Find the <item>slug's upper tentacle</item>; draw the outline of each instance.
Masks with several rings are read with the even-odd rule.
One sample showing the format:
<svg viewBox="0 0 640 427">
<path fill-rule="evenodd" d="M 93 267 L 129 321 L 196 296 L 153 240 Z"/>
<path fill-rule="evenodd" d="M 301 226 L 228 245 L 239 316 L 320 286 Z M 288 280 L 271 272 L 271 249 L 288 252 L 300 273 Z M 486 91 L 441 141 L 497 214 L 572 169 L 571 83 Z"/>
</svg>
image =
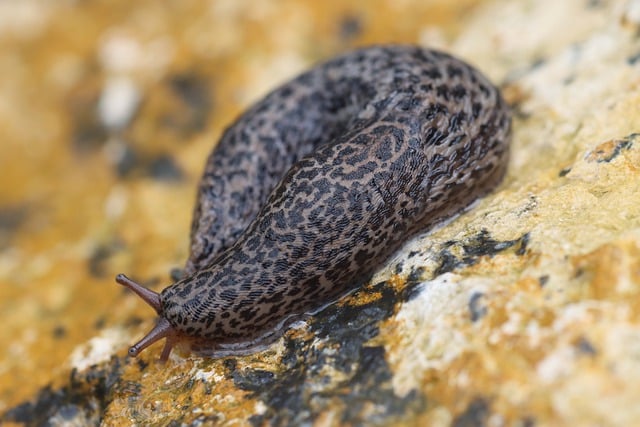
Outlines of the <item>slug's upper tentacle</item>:
<svg viewBox="0 0 640 427">
<path fill-rule="evenodd" d="M 124 286 L 133 291 L 138 295 L 150 306 L 160 315 L 162 312 L 162 307 L 160 298 L 159 294 L 137 283 L 130 279 L 124 274 L 118 274 L 116 277 L 116 282 Z"/>
</svg>

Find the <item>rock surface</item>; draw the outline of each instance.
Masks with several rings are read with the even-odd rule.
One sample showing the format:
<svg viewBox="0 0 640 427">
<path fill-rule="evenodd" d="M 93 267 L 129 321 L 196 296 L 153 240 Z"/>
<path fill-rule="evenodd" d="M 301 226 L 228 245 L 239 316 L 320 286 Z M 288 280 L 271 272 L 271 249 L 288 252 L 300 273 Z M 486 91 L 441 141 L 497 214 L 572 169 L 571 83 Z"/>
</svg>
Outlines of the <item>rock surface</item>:
<svg viewBox="0 0 640 427">
<path fill-rule="evenodd" d="M 455 426 L 632 425 L 640 418 L 640 149 L 640 0 L 352 1 L 303 2 L 218 0 L 211 2 L 45 2 L 26 0 L 0 3 L 0 139 L 3 145 L 0 160 L 0 338 L 5 350 L 0 355 L 0 422 L 5 424 L 206 425 L 340 425 L 347 424 Z M 170 282 L 169 271 L 186 260 L 188 228 L 196 184 L 205 157 L 228 122 L 266 91 L 315 62 L 355 46 L 406 41 L 448 50 L 474 63 L 502 87 L 515 115 L 511 164 L 504 185 L 458 219 L 411 242 L 362 289 L 331 306 L 260 354 L 211 360 L 175 353 L 166 365 L 156 363 L 161 347 L 156 345 L 136 359 L 126 357 L 126 347 L 152 325 L 153 315 L 142 303 L 113 283 L 114 274 L 125 272 L 160 290 Z"/>
</svg>

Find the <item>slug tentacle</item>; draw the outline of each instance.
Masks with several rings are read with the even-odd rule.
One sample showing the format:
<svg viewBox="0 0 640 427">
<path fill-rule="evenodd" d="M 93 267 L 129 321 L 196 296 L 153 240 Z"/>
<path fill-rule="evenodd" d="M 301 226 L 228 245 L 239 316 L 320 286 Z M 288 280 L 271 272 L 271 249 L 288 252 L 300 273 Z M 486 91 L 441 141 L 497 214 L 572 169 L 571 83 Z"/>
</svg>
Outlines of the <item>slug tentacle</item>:
<svg viewBox="0 0 640 427">
<path fill-rule="evenodd" d="M 162 352 L 160 360 L 164 362 L 166 361 L 175 342 L 175 338 L 176 334 L 174 329 L 166 318 L 160 317 L 157 323 L 152 330 L 145 335 L 141 340 L 129 348 L 128 354 L 133 357 L 137 356 L 140 352 L 152 344 L 166 337 L 165 345 Z"/>
<path fill-rule="evenodd" d="M 160 317 L 154 328 L 135 344 L 128 349 L 128 355 L 135 357 L 143 350 L 157 341 L 166 338 L 166 342 L 160 360 L 166 361 L 174 344 L 177 333 L 166 318 L 162 317 L 162 306 L 159 294 L 133 281 L 123 274 L 116 275 L 116 282 L 130 289 L 138 295 L 149 305 L 153 308 Z"/>
<path fill-rule="evenodd" d="M 124 274 L 118 274 L 116 277 L 116 282 L 126 287 L 134 292 L 139 296 L 149 305 L 155 310 L 157 314 L 161 314 L 162 308 L 161 302 L 159 294 L 137 283 L 130 279 Z"/>
<path fill-rule="evenodd" d="M 495 86 L 475 68 L 445 53 L 415 46 L 396 45 L 365 48 L 329 60 L 279 87 L 242 114 L 225 132 L 209 157 L 199 185 L 192 223 L 190 255 L 185 266 L 185 276 L 158 294 L 120 275 L 115 279 L 141 296 L 160 315 L 156 327 L 129 351 L 132 357 L 160 338 L 168 339 L 160 359 L 167 360 L 173 344 L 186 342 L 195 353 L 208 356 L 239 355 L 258 350 L 278 338 L 291 323 L 326 306 L 365 282 L 411 237 L 459 213 L 500 184 L 508 164 L 511 121 L 509 109 Z"/>
</svg>

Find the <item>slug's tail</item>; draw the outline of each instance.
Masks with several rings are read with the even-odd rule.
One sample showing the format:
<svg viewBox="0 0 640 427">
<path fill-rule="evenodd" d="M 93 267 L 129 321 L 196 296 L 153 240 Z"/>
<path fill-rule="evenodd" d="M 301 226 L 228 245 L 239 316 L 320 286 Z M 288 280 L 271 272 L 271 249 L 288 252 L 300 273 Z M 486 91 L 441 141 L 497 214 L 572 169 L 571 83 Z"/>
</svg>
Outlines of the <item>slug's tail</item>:
<svg viewBox="0 0 640 427">
<path fill-rule="evenodd" d="M 159 294 L 133 281 L 123 274 L 116 275 L 116 282 L 126 287 L 134 292 L 153 308 L 160 317 L 157 323 L 152 330 L 147 333 L 141 340 L 129 348 L 128 355 L 135 357 L 146 348 L 157 341 L 167 338 L 160 359 L 164 363 L 168 358 L 172 348 L 175 343 L 176 334 L 174 329 L 166 318 L 162 317 L 162 306 Z"/>
</svg>

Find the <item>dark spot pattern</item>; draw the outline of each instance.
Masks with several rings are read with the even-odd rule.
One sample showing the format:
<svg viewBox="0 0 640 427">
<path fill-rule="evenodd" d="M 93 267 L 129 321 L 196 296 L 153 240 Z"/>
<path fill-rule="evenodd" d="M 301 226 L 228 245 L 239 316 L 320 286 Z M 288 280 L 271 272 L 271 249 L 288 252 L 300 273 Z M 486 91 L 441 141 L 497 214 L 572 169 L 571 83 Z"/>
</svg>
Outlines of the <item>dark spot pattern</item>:
<svg viewBox="0 0 640 427">
<path fill-rule="evenodd" d="M 452 426 L 457 427 L 481 427 L 486 426 L 490 412 L 490 406 L 488 402 L 481 398 L 477 398 L 468 405 L 465 411 L 453 420 Z"/>
<path fill-rule="evenodd" d="M 141 391 L 139 385 L 128 384 L 133 390 L 127 390 L 127 384 L 123 384 L 120 378 L 123 368 L 118 359 L 113 357 L 110 364 L 93 365 L 82 372 L 73 369 L 62 387 L 55 388 L 50 384 L 42 388 L 34 398 L 7 409 L 0 414 L 0 425 L 10 424 L 14 425 L 35 426 L 70 425 L 99 425 L 108 405 L 113 399 L 112 390 L 117 387 L 119 391 L 138 395 Z"/>
<path fill-rule="evenodd" d="M 576 347 L 578 351 L 582 354 L 590 356 L 595 356 L 597 355 L 597 351 L 596 349 L 590 341 L 585 337 L 580 337 L 576 343 L 575 347 Z"/>
<path fill-rule="evenodd" d="M 10 205 L 0 206 L 0 250 L 8 248 L 10 243 L 11 239 L 25 221 L 30 213 L 27 205 L 22 204 L 18 205 Z"/>
<path fill-rule="evenodd" d="M 341 20 L 339 24 L 339 35 L 340 39 L 344 41 L 348 41 L 352 40 L 356 38 L 362 33 L 363 29 L 363 25 L 362 21 L 360 17 L 356 15 L 345 15 Z"/>
<path fill-rule="evenodd" d="M 115 240 L 107 243 L 101 244 L 94 248 L 88 259 L 87 264 L 89 272 L 92 276 L 99 278 L 105 277 L 105 276 L 109 270 L 108 265 L 109 261 L 113 255 L 123 249 L 123 245 L 121 241 Z"/>
<path fill-rule="evenodd" d="M 633 133 L 621 139 L 611 140 L 601 144 L 588 154 L 585 159 L 587 162 L 608 163 L 612 161 L 625 151 L 629 150 L 632 146 L 640 140 L 640 133 Z"/>
<path fill-rule="evenodd" d="M 482 299 L 484 295 L 482 292 L 475 292 L 470 296 L 468 307 L 469 305 L 470 318 L 472 322 L 476 322 L 482 318 L 486 315 L 488 310 L 485 304 L 483 304 Z"/>
<path fill-rule="evenodd" d="M 568 168 L 563 168 L 558 174 L 559 177 L 564 177 L 570 173 L 572 169 L 571 167 L 566 167 Z"/>
<path fill-rule="evenodd" d="M 194 133 L 201 131 L 206 127 L 207 119 L 213 106 L 210 94 L 211 90 L 207 81 L 196 75 L 184 74 L 172 76 L 167 82 L 169 87 L 172 91 L 180 100 L 184 108 L 179 111 L 171 112 L 167 113 L 163 118 L 163 124 L 178 131 L 184 135 L 189 136 Z"/>
<path fill-rule="evenodd" d="M 177 182 L 183 179 L 184 174 L 172 157 L 165 155 L 161 155 L 149 162 L 148 169 L 148 174 L 153 178 L 160 181 L 173 182 Z"/>
<path fill-rule="evenodd" d="M 538 280 L 540 287 L 545 287 L 548 282 L 550 278 L 549 275 L 543 275 L 539 277 Z"/>
<path fill-rule="evenodd" d="M 501 181 L 506 169 L 511 120 L 508 108 L 495 87 L 479 71 L 444 53 L 412 46 L 390 46 L 361 49 L 322 64 L 270 93 L 227 128 L 208 160 L 199 188 L 191 231 L 191 252 L 183 278 L 161 292 L 162 314 L 181 338 L 189 340 L 195 353 L 214 356 L 250 352 L 276 339 L 291 322 L 319 309 L 367 281 L 375 271 L 412 236 L 453 215 L 493 189 Z"/>
<path fill-rule="evenodd" d="M 512 249 L 514 254 L 518 256 L 522 256 L 526 254 L 527 247 L 530 238 L 528 233 L 523 234 L 518 238 L 511 240 L 500 241 L 493 238 L 486 229 L 482 229 L 478 234 L 469 238 L 462 242 L 449 241 L 445 243 L 438 255 L 439 260 L 439 264 L 434 273 L 434 277 L 452 271 L 458 268 L 474 265 L 479 261 L 481 257 L 487 256 L 491 257 L 508 249 Z M 459 244 L 462 246 L 463 254 L 461 258 L 454 256 L 450 250 L 451 247 Z"/>
</svg>

